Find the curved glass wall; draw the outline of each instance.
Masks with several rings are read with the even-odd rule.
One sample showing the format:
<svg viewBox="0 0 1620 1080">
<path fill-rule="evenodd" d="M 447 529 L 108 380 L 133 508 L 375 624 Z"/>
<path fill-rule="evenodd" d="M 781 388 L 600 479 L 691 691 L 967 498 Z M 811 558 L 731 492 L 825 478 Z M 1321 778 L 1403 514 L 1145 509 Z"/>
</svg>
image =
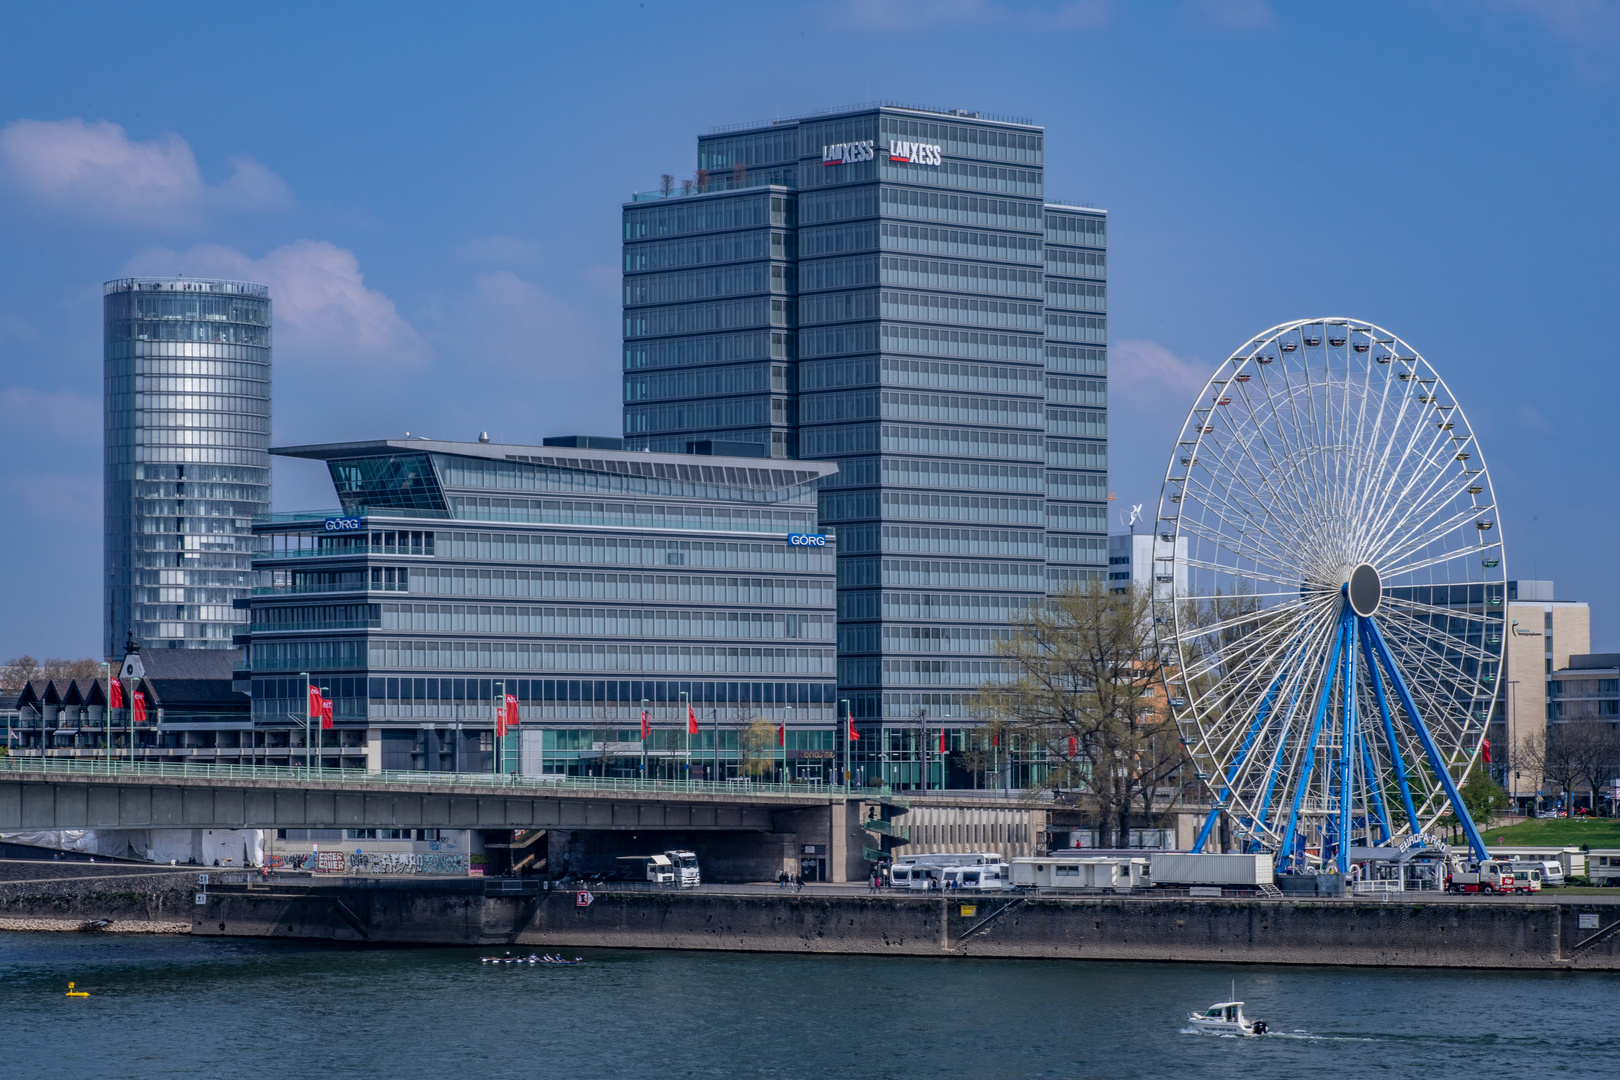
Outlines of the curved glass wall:
<svg viewBox="0 0 1620 1080">
<path fill-rule="evenodd" d="M 143 646 L 161 648 L 228 648 L 247 614 L 233 609 L 233 600 L 251 594 L 252 517 L 270 509 L 270 407 L 271 299 L 264 285 L 215 280 L 127 278 L 107 282 L 104 288 L 105 468 L 105 655 L 117 656 L 130 629 Z"/>
</svg>

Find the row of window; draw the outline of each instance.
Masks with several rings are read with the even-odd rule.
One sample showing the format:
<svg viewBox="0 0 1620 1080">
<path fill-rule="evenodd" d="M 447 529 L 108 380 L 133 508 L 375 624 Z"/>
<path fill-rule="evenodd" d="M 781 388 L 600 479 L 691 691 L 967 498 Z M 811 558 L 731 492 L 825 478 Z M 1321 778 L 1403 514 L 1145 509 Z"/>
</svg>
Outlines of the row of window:
<svg viewBox="0 0 1620 1080">
<path fill-rule="evenodd" d="M 744 232 L 727 233 L 684 240 L 629 244 L 624 247 L 623 268 L 625 272 L 660 270 L 767 259 L 792 259 L 797 257 L 796 234 L 789 232 L 757 230 Z"/>
<path fill-rule="evenodd" d="M 855 492 L 824 492 L 821 498 L 821 516 L 824 521 L 869 520 L 874 518 L 953 521 L 1045 525 L 1044 500 L 978 496 L 963 496 L 922 492 L 859 491 Z"/>
<path fill-rule="evenodd" d="M 980 489 L 1000 492 L 1023 491 L 1039 494 L 1045 493 L 1044 470 L 1038 466 L 1004 465 L 981 462 L 900 458 L 884 456 L 858 458 L 841 462 L 839 472 L 823 481 L 820 490 L 824 492 L 837 487 L 853 487 L 883 484 L 895 486 Z M 840 546 L 848 551 L 841 535 Z"/>
<path fill-rule="evenodd" d="M 132 362 L 129 370 L 143 374 L 181 374 L 214 375 L 255 379 L 269 379 L 269 345 L 159 341 L 134 341 L 126 339 L 109 339 L 104 345 L 104 359 L 115 363 Z"/>
<path fill-rule="evenodd" d="M 230 397 L 261 398 L 269 399 L 270 386 L 267 367 L 263 378 L 248 378 L 136 375 L 111 378 L 107 380 L 108 393 L 143 392 L 150 394 L 225 395 Z M 203 397 L 204 404 L 194 405 L 185 404 L 163 405 L 160 397 L 152 407 L 187 408 L 207 408 L 209 399 Z"/>
<path fill-rule="evenodd" d="M 502 682 L 502 691 L 518 698 L 521 716 L 533 715 L 524 707 L 562 701 L 589 704 L 617 703 L 633 707 L 663 705 L 758 704 L 762 705 L 834 703 L 837 687 L 830 682 L 730 682 L 658 680 L 583 680 L 523 678 L 496 680 L 395 677 L 370 678 L 370 699 L 377 703 L 490 701 L 494 682 Z M 686 718 L 684 713 L 674 717 L 656 714 L 649 718 L 652 723 L 665 724 L 675 719 L 684 725 Z M 588 745 L 598 733 L 586 732 L 555 732 L 557 736 L 578 735 Z M 623 741 L 640 738 L 638 730 Z"/>
<path fill-rule="evenodd" d="M 267 327 L 271 325 L 271 307 L 268 299 L 220 294 L 203 294 L 165 291 L 111 292 L 104 297 L 104 318 L 111 320 L 128 319 L 244 323 Z"/>
<path fill-rule="evenodd" d="M 782 226 L 793 224 L 791 198 L 762 191 L 758 195 L 710 199 L 673 201 L 650 207 L 635 207 L 624 210 L 623 222 L 624 239 L 629 240 L 773 225 Z"/>
<path fill-rule="evenodd" d="M 625 370 L 630 371 L 651 368 L 673 367 L 763 359 L 791 359 L 797 356 L 795 333 L 791 330 L 755 330 L 736 333 L 714 334 L 657 341 L 628 342 L 623 349 Z"/>
<path fill-rule="evenodd" d="M 1046 494 L 1051 499 L 1075 499 L 1097 501 L 1105 500 L 1107 496 L 1107 484 L 1105 476 L 1090 474 L 1063 472 L 1053 469 L 1046 473 Z"/>
<path fill-rule="evenodd" d="M 1024 432 L 965 429 L 868 423 L 806 428 L 800 432 L 801 451 L 807 458 L 883 451 L 963 457 L 969 456 L 1008 459 L 1040 460 L 1044 457 L 1046 440 L 1043 436 Z"/>
<path fill-rule="evenodd" d="M 675 303 L 761 293 L 791 294 L 797 291 L 797 267 L 780 263 L 753 263 L 709 269 L 680 270 L 626 277 L 623 282 L 623 301 L 625 305 Z"/>
<path fill-rule="evenodd" d="M 1045 317 L 1047 338 L 1051 339 L 1106 344 L 1106 316 L 1089 316 L 1065 314 L 1048 310 Z"/>
<path fill-rule="evenodd" d="M 433 455 L 433 460 L 447 487 L 527 490 L 573 490 L 651 494 L 734 501 L 780 501 L 804 496 L 797 488 L 813 480 L 813 474 L 803 470 L 776 468 L 737 468 L 728 466 L 574 457 L 568 450 L 546 451 L 520 460 L 501 461 L 457 455 Z"/>
<path fill-rule="evenodd" d="M 789 425 L 797 422 L 793 402 L 785 398 L 773 398 L 761 396 L 675 403 L 666 405 L 626 407 L 623 414 L 624 431 L 626 435 L 740 426 Z"/>
<path fill-rule="evenodd" d="M 699 139 L 699 168 L 713 172 L 731 171 L 739 163 L 746 168 L 797 161 L 800 156 L 800 131 L 794 127 L 720 138 L 708 137 Z"/>
<path fill-rule="evenodd" d="M 1040 427 L 1045 406 L 1041 400 L 979 396 L 968 396 L 885 390 L 806 395 L 801 401 L 800 409 L 804 424 L 874 417 L 960 422 L 1007 427 Z"/>
<path fill-rule="evenodd" d="M 791 327 L 796 324 L 796 302 L 788 299 L 757 297 L 752 299 L 684 304 L 626 313 L 623 320 L 625 339 L 724 330 L 758 326 Z"/>
<path fill-rule="evenodd" d="M 185 464 L 200 463 L 268 468 L 268 439 L 263 439 L 261 448 L 236 448 L 190 444 L 186 445 L 151 445 L 129 446 L 111 442 L 104 451 L 107 465 L 112 466 L 138 461 L 146 463 L 178 463 Z"/>
<path fill-rule="evenodd" d="M 1106 556 L 1106 539 L 1099 537 L 1067 536 L 1048 533 L 1046 537 L 1046 557 L 1048 562 L 1102 564 Z"/>
<path fill-rule="evenodd" d="M 866 553 L 891 553 L 989 555 L 1019 558 L 1042 558 L 1045 554 L 1045 534 L 1037 530 L 961 528 L 869 524 L 845 526 L 840 530 L 840 548 L 844 555 Z"/>
<path fill-rule="evenodd" d="M 252 627 L 255 632 L 261 632 L 315 629 L 341 629 L 382 627 L 382 608 L 376 604 L 338 604 L 330 605 L 256 606 L 252 612 Z"/>
<path fill-rule="evenodd" d="M 886 590 L 871 589 L 838 592 L 838 617 L 841 621 L 863 619 L 977 622 L 1004 625 L 1025 615 L 1031 598 L 996 594 L 986 595 L 897 592 Z"/>
<path fill-rule="evenodd" d="M 889 558 L 846 558 L 840 560 L 838 578 L 840 587 L 854 587 L 875 585 L 936 587 L 1030 591 L 1043 591 L 1045 584 L 1045 569 L 1040 563 L 951 561 Z"/>
<path fill-rule="evenodd" d="M 995 127 L 984 127 L 901 118 L 891 114 L 879 114 L 879 135 L 941 145 L 943 152 L 950 155 L 1039 164 L 1043 162 L 1043 136 Z"/>
<path fill-rule="evenodd" d="M 230 345 L 269 348 L 271 343 L 271 330 L 269 326 L 239 323 L 178 321 L 168 322 L 113 320 L 106 323 L 106 333 L 111 337 L 128 338 L 141 342 L 182 342 L 213 345 Z"/>
<path fill-rule="evenodd" d="M 795 648 L 653 645 L 611 645 L 584 643 L 498 642 L 393 640 L 369 642 L 369 667 L 400 670 L 555 671 L 691 672 L 833 675 L 834 648 Z"/>
<path fill-rule="evenodd" d="M 268 432 L 268 417 L 260 418 L 246 418 L 242 430 L 217 430 L 177 429 L 170 424 L 143 426 L 141 445 L 147 452 L 146 460 L 165 460 L 156 453 L 162 447 L 233 448 L 238 450 L 268 452 L 270 440 Z M 160 414 L 171 418 L 184 417 L 185 414 Z"/>
<path fill-rule="evenodd" d="M 227 426 L 220 421 L 230 419 L 230 426 L 258 430 L 268 419 L 270 412 L 269 383 L 260 383 L 250 395 L 154 393 L 149 390 L 137 390 L 131 403 L 123 394 L 115 395 L 110 403 L 114 411 L 132 407 L 145 411 L 148 424 L 158 410 L 180 410 L 179 416 L 193 418 L 185 426 L 208 427 Z M 261 421 L 242 419 L 246 417 L 265 418 Z"/>
<path fill-rule="evenodd" d="M 1066 281 L 1048 278 L 1046 282 L 1046 305 L 1050 308 L 1105 312 L 1107 308 L 1106 297 L 1106 285 Z"/>
<path fill-rule="evenodd" d="M 1050 502 L 1046 506 L 1046 525 L 1051 529 L 1070 531 L 1104 532 L 1107 528 L 1107 507 Z"/>
<path fill-rule="evenodd" d="M 838 664 L 839 686 L 908 685 L 977 686 L 985 682 L 1005 677 L 1011 671 L 1008 662 L 989 660 L 933 660 L 881 659 L 874 657 L 857 657 L 840 660 Z"/>
<path fill-rule="evenodd" d="M 795 389 L 790 376 L 793 369 L 781 364 L 775 365 L 761 363 L 717 366 L 688 371 L 679 371 L 656 375 L 627 376 L 624 381 L 624 400 L 630 403 L 673 398 L 754 393 L 789 392 Z"/>
<path fill-rule="evenodd" d="M 660 567 L 677 566 L 730 569 L 831 571 L 832 549 L 789 546 L 781 541 L 764 543 L 643 539 L 623 537 L 528 533 L 459 532 L 444 534 L 443 556 L 483 561 L 512 561 L 522 563 Z"/>
<path fill-rule="evenodd" d="M 814 531 L 814 513 L 747 509 L 707 505 L 658 505 L 600 502 L 456 497 L 451 500 L 453 516 L 467 520 L 579 525 L 615 528 L 781 533 Z"/>
<path fill-rule="evenodd" d="M 990 326 L 1014 329 L 1037 330 L 1043 325 L 1041 305 L 925 293 L 886 291 L 881 292 L 881 314 L 884 318 L 943 323 Z"/>
<path fill-rule="evenodd" d="M 802 230 L 799 254 L 805 258 L 860 252 L 876 249 L 1027 263 L 1042 263 L 1044 244 L 1040 238 L 1031 236 L 873 221 Z"/>
<path fill-rule="evenodd" d="M 1061 435 L 1074 435 L 1107 438 L 1107 412 L 1075 409 L 1047 408 L 1046 413 L 1047 430 L 1050 434 Z"/>
<path fill-rule="evenodd" d="M 1106 247 L 1106 218 L 1065 214 L 1048 211 L 1045 217 L 1044 228 L 1048 239 L 1055 243 L 1075 244 L 1088 247 Z"/>
<path fill-rule="evenodd" d="M 1106 349 L 1094 348 L 1048 342 L 1045 347 L 1046 366 L 1048 371 L 1103 376 L 1107 374 Z"/>
<path fill-rule="evenodd" d="M 1050 376 L 1046 378 L 1046 396 L 1048 401 L 1053 403 L 1107 406 L 1106 384 L 1105 380 Z"/>
<path fill-rule="evenodd" d="M 1105 442 L 1088 442 L 1054 438 L 1045 439 L 1046 458 L 1048 467 L 1065 467 L 1107 470 L 1107 447 Z"/>
<path fill-rule="evenodd" d="M 803 362 L 798 368 L 800 390 L 807 391 L 879 384 L 1018 394 L 1041 394 L 1045 388 L 1041 369 L 1025 366 L 1001 365 L 869 356 L 855 359 Z"/>
<path fill-rule="evenodd" d="M 859 255 L 810 261 L 801 264 L 800 287 L 807 293 L 822 290 L 841 289 L 880 284 L 900 285 L 948 291 L 1041 298 L 1044 290 L 1044 275 L 1038 270 L 979 263 L 967 263 L 898 256 Z"/>
<path fill-rule="evenodd" d="M 1014 633 L 1011 627 L 993 628 L 962 626 L 914 626 L 886 624 L 853 624 L 838 628 L 838 647 L 840 654 L 883 651 L 893 653 L 936 652 L 989 654 L 995 645 L 1011 640 Z"/>
<path fill-rule="evenodd" d="M 729 577 L 544 571 L 499 571 L 428 567 L 414 571 L 411 592 L 429 595 L 503 596 L 540 598 L 611 599 L 697 604 L 752 604 L 798 607 L 828 606 L 832 603 L 830 579 Z"/>
<path fill-rule="evenodd" d="M 379 627 L 384 630 L 456 633 L 495 633 L 567 636 L 612 636 L 658 640 L 682 638 L 787 640 L 796 639 L 826 640 L 832 637 L 834 622 L 831 616 L 759 611 L 711 611 L 562 607 L 521 607 L 433 604 L 382 604 Z"/>
</svg>

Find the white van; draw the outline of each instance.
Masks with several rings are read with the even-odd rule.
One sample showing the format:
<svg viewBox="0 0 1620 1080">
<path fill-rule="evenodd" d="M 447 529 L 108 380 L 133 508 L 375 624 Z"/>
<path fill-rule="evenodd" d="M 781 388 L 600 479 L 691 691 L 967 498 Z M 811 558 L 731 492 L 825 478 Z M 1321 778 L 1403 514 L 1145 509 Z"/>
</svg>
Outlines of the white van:
<svg viewBox="0 0 1620 1080">
<path fill-rule="evenodd" d="M 944 867 L 942 875 L 942 887 L 949 889 L 991 891 L 1008 890 L 1012 889 L 1011 868 L 1005 864 L 996 863 L 979 866 Z"/>
<path fill-rule="evenodd" d="M 1556 860 L 1512 860 L 1509 865 L 1516 873 L 1525 870 L 1533 870 L 1539 872 L 1540 885 L 1546 887 L 1561 887 L 1566 883 L 1561 863 Z"/>
</svg>

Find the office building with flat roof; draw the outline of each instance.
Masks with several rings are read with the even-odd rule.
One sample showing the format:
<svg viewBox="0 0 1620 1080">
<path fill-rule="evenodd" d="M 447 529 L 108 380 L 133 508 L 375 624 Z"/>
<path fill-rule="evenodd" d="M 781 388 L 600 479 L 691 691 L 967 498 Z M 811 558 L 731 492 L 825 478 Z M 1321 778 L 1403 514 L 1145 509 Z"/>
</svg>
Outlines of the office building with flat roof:
<svg viewBox="0 0 1620 1080">
<path fill-rule="evenodd" d="M 828 781 L 837 735 L 834 599 L 836 540 L 819 536 L 815 486 L 837 466 L 816 462 L 623 451 L 616 440 L 564 438 L 533 446 L 404 439 L 285 448 L 273 453 L 327 462 L 341 509 L 266 516 L 254 527 L 261 545 L 245 631 L 255 727 L 278 731 L 285 764 L 302 763 L 305 671 L 334 704 L 334 728 L 323 734 L 323 751 L 347 765 L 356 746 L 370 769 L 483 772 L 495 769 L 495 709 L 506 694 L 517 699 L 521 729 L 503 745 L 504 772 L 680 777 L 733 776 L 763 756 L 769 775 Z M 701 731 L 688 735 L 688 705 Z M 641 738 L 641 712 L 653 730 Z"/>
<path fill-rule="evenodd" d="M 748 444 L 772 459 L 834 461 L 839 470 L 820 484 L 821 527 L 838 535 L 839 685 L 862 727 L 862 776 L 907 786 L 970 783 L 959 768 L 976 689 L 1000 670 L 992 649 L 1030 600 L 1106 573 L 1106 214 L 1045 198 L 1043 129 L 1025 120 L 877 104 L 713 132 L 699 139 L 695 178 L 635 196 L 623 206 L 625 444 L 676 453 L 709 439 Z M 935 729 L 946 726 L 946 754 L 938 754 Z"/>
<path fill-rule="evenodd" d="M 219 280 L 126 278 L 107 282 L 104 288 L 104 656 L 118 656 L 130 630 L 145 648 L 230 648 L 240 615 L 232 606 L 250 587 L 253 518 L 270 507 L 270 409 L 271 299 L 264 285 Z"/>
</svg>

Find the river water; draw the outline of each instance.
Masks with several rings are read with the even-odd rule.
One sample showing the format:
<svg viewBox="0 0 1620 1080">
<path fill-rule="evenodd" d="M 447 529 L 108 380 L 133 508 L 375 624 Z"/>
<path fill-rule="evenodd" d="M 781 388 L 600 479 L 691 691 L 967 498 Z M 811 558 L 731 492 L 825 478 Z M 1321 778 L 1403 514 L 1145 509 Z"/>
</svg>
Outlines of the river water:
<svg viewBox="0 0 1620 1080">
<path fill-rule="evenodd" d="M 1608 1076 L 1620 1065 L 1620 983 L 1614 975 L 896 958 L 577 950 L 588 962 L 572 969 L 479 964 L 480 950 L 370 948 L 193 937 L 0 933 L 0 1076 L 22 1079 L 383 1077 L 393 1080 L 530 1077 L 593 1078 L 972 1078 L 1073 1077 L 1280 1078 L 1334 1076 Z M 1228 997 L 1233 979 L 1250 1015 L 1267 1019 L 1276 1034 L 1255 1040 L 1188 1034 L 1184 1013 Z M 92 996 L 65 998 L 69 979 Z"/>
</svg>

